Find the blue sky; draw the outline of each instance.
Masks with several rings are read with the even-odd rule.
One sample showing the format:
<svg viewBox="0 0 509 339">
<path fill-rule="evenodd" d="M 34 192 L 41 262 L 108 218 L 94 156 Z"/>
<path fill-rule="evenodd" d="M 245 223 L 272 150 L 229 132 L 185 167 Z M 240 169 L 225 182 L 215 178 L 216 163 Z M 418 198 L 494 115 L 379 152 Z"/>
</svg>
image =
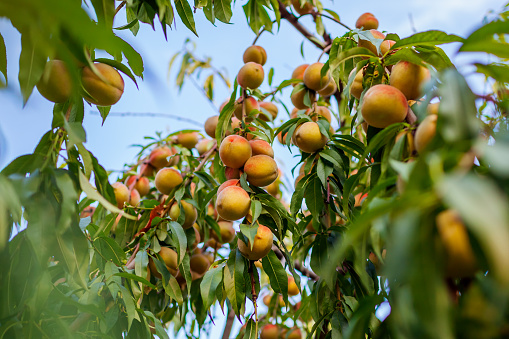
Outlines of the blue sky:
<svg viewBox="0 0 509 339">
<path fill-rule="evenodd" d="M 175 86 L 175 71 L 167 79 L 168 67 L 171 56 L 181 49 L 186 37 L 197 43 L 196 55 L 212 57 L 214 66 L 226 70 L 232 81 L 242 64 L 242 53 L 251 43 L 256 35 L 248 28 L 242 9 L 244 2 L 236 2 L 232 24 L 216 23 L 216 27 L 209 23 L 198 10 L 196 17 L 199 38 L 195 37 L 177 18 L 177 27 L 168 32 L 168 42 L 159 27 L 155 32 L 147 25 L 142 25 L 137 38 L 127 31 L 120 34 L 143 56 L 145 63 L 145 81 L 139 83 L 139 91 L 128 77 L 123 77 L 126 85 L 122 99 L 112 108 L 112 112 L 151 113 L 163 113 L 183 116 L 202 123 L 210 116 L 217 114 L 199 91 L 188 82 L 180 94 Z M 413 33 L 412 26 L 418 31 L 437 29 L 464 36 L 478 27 L 490 10 L 499 11 L 507 1 L 491 0 L 465 1 L 461 0 L 439 0 L 417 1 L 386 0 L 386 1 L 365 1 L 361 4 L 342 1 L 324 1 L 324 7 L 336 11 L 346 24 L 353 27 L 358 16 L 365 12 L 371 12 L 379 19 L 380 25 L 379 29 L 405 37 Z M 8 64 L 9 87 L 0 91 L 0 169 L 20 155 L 32 152 L 43 133 L 50 129 L 52 116 L 52 103 L 41 97 L 36 89 L 24 109 L 17 80 L 18 62 L 20 50 L 20 37 L 7 20 L 0 18 L 0 31 L 6 41 Z M 90 114 L 95 108 L 86 106 L 84 124 L 87 134 L 86 146 L 108 170 L 120 170 L 125 162 L 132 162 L 137 151 L 128 145 L 144 143 L 143 136 L 154 135 L 155 131 L 169 132 L 196 127 L 191 124 L 170 119 L 141 116 L 131 117 L 110 116 L 101 127 L 101 118 L 96 114 Z M 257 42 L 267 50 L 268 60 L 264 68 L 267 74 L 271 67 L 275 67 L 274 84 L 289 78 L 292 71 L 298 64 L 315 62 L 320 52 L 308 42 L 304 42 L 304 60 L 300 53 L 302 36 L 284 20 L 277 34 L 264 33 Z M 469 74 L 473 68 L 467 66 L 472 60 L 487 61 L 484 55 L 455 55 L 457 46 L 453 44 L 443 47 L 464 74 Z M 275 151 L 279 165 L 287 174 L 298 160 L 276 142 Z M 324 18 L 326 28 L 333 38 L 344 33 L 346 29 Z M 481 93 L 487 88 L 481 77 L 468 76 L 468 80 L 476 93 Z M 230 94 L 222 83 L 216 82 L 216 104 L 220 105 Z M 217 338 L 223 327 L 224 319 L 216 321 L 217 331 L 210 338 Z M 114 26 L 125 24 L 125 15 L 121 12 Z M 312 29 L 311 19 L 307 17 L 302 19 L 302 23 Z M 278 120 L 288 118 L 281 108 Z M 289 98 L 290 90 L 286 90 L 286 102 L 291 107 Z M 265 82 L 260 89 L 269 90 Z M 237 323 L 232 334 L 239 328 Z M 293 183 L 293 179 L 285 178 L 289 182 Z"/>
</svg>

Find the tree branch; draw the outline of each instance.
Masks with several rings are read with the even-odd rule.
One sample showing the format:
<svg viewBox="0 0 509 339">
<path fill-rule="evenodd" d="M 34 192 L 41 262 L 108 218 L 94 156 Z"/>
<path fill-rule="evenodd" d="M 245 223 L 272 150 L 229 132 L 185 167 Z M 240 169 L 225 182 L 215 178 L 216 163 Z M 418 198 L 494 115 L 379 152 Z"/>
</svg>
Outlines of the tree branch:
<svg viewBox="0 0 509 339">
<path fill-rule="evenodd" d="M 222 339 L 229 339 L 230 334 L 232 329 L 235 318 L 235 314 L 233 310 L 233 309 L 230 308 L 229 310 L 227 319 L 223 333 Z"/>
</svg>

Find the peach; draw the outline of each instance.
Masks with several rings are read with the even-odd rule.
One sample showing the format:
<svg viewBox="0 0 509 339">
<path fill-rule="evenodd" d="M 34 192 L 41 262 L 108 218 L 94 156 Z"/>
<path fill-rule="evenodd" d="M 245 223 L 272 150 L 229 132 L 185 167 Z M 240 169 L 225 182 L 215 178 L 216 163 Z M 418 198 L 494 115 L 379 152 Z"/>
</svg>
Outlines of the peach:
<svg viewBox="0 0 509 339">
<path fill-rule="evenodd" d="M 250 260 L 258 260 L 266 256 L 270 251 L 272 247 L 273 241 L 273 235 L 271 231 L 267 226 L 259 225 L 257 232 L 255 236 L 254 241 L 252 248 L 251 249 L 251 244 L 248 240 L 248 244 L 245 244 L 240 238 L 237 244 L 239 250 L 243 256 Z"/>
<path fill-rule="evenodd" d="M 425 67 L 405 61 L 400 61 L 393 66 L 390 76 L 390 85 L 400 90 L 408 100 L 415 100 L 421 98 L 423 94 L 422 89 L 423 85 L 430 79 L 430 71 Z"/>
<path fill-rule="evenodd" d="M 175 277 L 178 273 L 178 257 L 176 252 L 172 249 L 168 247 L 161 247 L 161 248 L 158 254 L 164 262 L 169 272 Z M 154 263 L 150 257 L 149 263 L 149 267 L 153 275 L 161 280 L 161 274 L 157 270 L 155 263 Z"/>
<path fill-rule="evenodd" d="M 244 122 L 250 122 L 259 115 L 253 112 L 253 116 L 251 113 L 253 111 L 260 111 L 260 107 L 258 101 L 254 97 L 250 96 L 244 100 L 240 97 L 235 103 L 235 107 L 234 114 L 239 120 L 243 120 L 243 108 L 244 106 L 245 113 Z"/>
<path fill-rule="evenodd" d="M 221 184 L 218 189 L 216 193 L 216 195 L 219 195 L 222 191 L 223 190 L 227 187 L 232 186 L 239 186 L 240 188 L 240 181 L 237 179 L 230 179 Z"/>
<path fill-rule="evenodd" d="M 80 218 L 92 217 L 96 209 L 96 208 L 92 206 L 87 206 L 89 207 L 84 208 L 80 214 Z"/>
<path fill-rule="evenodd" d="M 196 221 L 197 217 L 197 211 L 195 207 L 191 204 L 187 202 L 182 200 L 181 203 L 184 210 L 185 218 L 181 228 L 187 229 L 193 226 Z M 181 211 L 179 206 L 176 201 L 171 207 L 169 211 L 169 216 L 173 221 L 177 221 L 180 215 Z"/>
<path fill-rule="evenodd" d="M 265 155 L 255 155 L 248 159 L 248 160 L 244 166 L 244 171 L 247 175 L 247 181 L 251 184 L 255 186 L 261 187 L 266 186 L 270 184 L 276 180 L 278 176 L 278 170 L 277 165 L 274 159 L 269 156 Z"/>
<path fill-rule="evenodd" d="M 361 108 L 361 112 L 364 119 L 371 126 L 379 128 L 384 128 L 392 124 L 404 121 L 408 110 L 408 104 L 406 98 L 402 92 L 396 88 L 389 85 L 380 84 L 372 87 L 365 93 Z"/>
<path fill-rule="evenodd" d="M 447 259 L 446 262 L 446 270 L 447 276 L 455 278 L 468 277 L 473 276 L 478 268 L 477 260 L 471 246 L 466 228 L 459 215 L 456 211 L 448 209 L 440 213 L 436 216 L 436 223 L 439 235 L 444 248 Z"/>
<path fill-rule="evenodd" d="M 214 144 L 214 141 L 209 139 L 202 139 L 196 144 L 196 148 L 199 154 L 202 155 L 204 154 L 212 148 Z"/>
<path fill-rule="evenodd" d="M 314 7 L 312 3 L 306 1 L 305 0 L 303 4 L 301 4 L 301 0 L 293 0 L 291 1 L 294 9 L 298 14 L 303 15 L 307 14 L 312 12 Z"/>
<path fill-rule="evenodd" d="M 301 339 L 302 337 L 301 330 L 295 327 L 294 328 L 288 329 L 283 329 L 281 333 L 280 338 L 291 339 Z"/>
<path fill-rule="evenodd" d="M 261 101 L 260 103 L 259 101 L 259 106 L 262 113 L 263 114 L 259 114 L 259 118 L 264 121 L 272 121 L 276 118 L 278 114 L 278 110 L 277 106 L 273 103 L 271 102 Z"/>
<path fill-rule="evenodd" d="M 235 237 L 235 231 L 233 227 L 233 222 L 229 221 L 218 221 L 219 229 L 220 227 L 221 241 L 215 232 L 211 230 L 211 237 L 218 242 L 224 244 L 226 243 L 230 243 Z"/>
<path fill-rule="evenodd" d="M 280 187 L 279 189 L 280 183 L 280 181 L 276 179 L 274 182 L 269 185 L 263 188 L 271 195 L 275 197 L 277 197 L 280 192 Z"/>
<path fill-rule="evenodd" d="M 373 43 L 371 41 L 362 39 L 359 36 L 358 46 L 366 48 L 372 52 L 373 54 L 378 55 L 378 53 L 377 49 Z M 382 33 L 374 29 L 370 29 L 369 31 L 371 32 L 372 36 L 376 39 L 385 39 L 385 35 Z"/>
<path fill-rule="evenodd" d="M 191 149 L 195 147 L 198 142 L 198 137 L 199 137 L 197 132 L 191 132 L 189 133 L 179 133 L 177 136 L 177 143 L 188 149 Z"/>
<path fill-rule="evenodd" d="M 353 81 L 351 84 L 350 89 L 350 94 L 356 98 L 359 100 L 364 89 L 363 86 L 363 71 L 362 69 L 357 72 Z M 356 71 L 355 67 L 350 74 L 351 77 L 352 73 L 356 72 Z"/>
<path fill-rule="evenodd" d="M 243 55 L 243 59 L 244 63 L 253 62 L 254 62 L 263 66 L 266 62 L 267 58 L 267 55 L 265 50 L 262 46 L 252 45 L 246 49 Z"/>
<path fill-rule="evenodd" d="M 319 95 L 325 98 L 329 97 L 335 94 L 337 90 L 337 86 L 335 81 L 331 77 L 331 79 L 325 88 L 322 89 L 316 92 L 319 94 Z"/>
<path fill-rule="evenodd" d="M 132 206 L 138 206 L 140 202 L 141 198 L 140 199 L 140 194 L 136 189 L 132 189 L 129 196 L 129 204 Z"/>
<path fill-rule="evenodd" d="M 195 238 L 194 242 L 190 245 L 189 244 L 189 249 L 191 250 L 195 250 L 200 242 L 201 242 L 201 237 L 199 227 L 197 223 L 196 222 L 193 226 L 193 229 L 195 234 Z"/>
<path fill-rule="evenodd" d="M 381 44 L 380 48 L 382 56 L 387 54 L 395 43 L 396 43 L 396 41 L 390 40 L 384 40 Z"/>
<path fill-rule="evenodd" d="M 278 326 L 273 324 L 266 324 L 262 329 L 260 333 L 260 339 L 278 339 L 279 337 L 279 333 L 280 331 Z"/>
<path fill-rule="evenodd" d="M 251 202 L 249 195 L 245 190 L 240 187 L 236 186 L 228 186 L 222 190 L 220 194 L 218 194 L 216 202 L 216 209 L 220 217 L 226 220 L 230 221 L 234 221 L 242 218 L 246 216 L 250 210 Z"/>
<path fill-rule="evenodd" d="M 366 12 L 368 13 L 363 13 L 357 20 L 355 26 L 359 29 L 369 30 L 373 29 L 377 29 L 379 25 L 379 23 L 375 16 L 371 13 Z"/>
<path fill-rule="evenodd" d="M 415 136 L 415 148 L 418 153 L 422 153 L 434 137 L 436 133 L 436 129 L 437 115 L 427 115 L 425 119 L 420 123 L 416 131 Z"/>
<path fill-rule="evenodd" d="M 73 83 L 65 62 L 58 60 L 51 60 L 46 63 L 43 71 L 43 75 L 36 85 L 39 92 L 43 97 L 52 102 L 59 103 L 65 102 L 70 98 L 72 93 Z"/>
<path fill-rule="evenodd" d="M 299 109 L 306 109 L 310 107 L 305 104 L 305 100 L 306 96 L 309 96 L 310 102 L 310 106 L 316 99 L 316 93 L 308 90 L 303 86 L 299 89 L 296 88 L 292 93 L 291 96 L 291 101 L 295 108 Z"/>
<path fill-rule="evenodd" d="M 124 82 L 119 72 L 114 68 L 106 64 L 100 63 L 95 63 L 94 66 L 96 70 L 101 76 L 100 78 L 89 66 L 83 68 L 81 77 L 82 85 L 85 91 L 85 99 L 90 103 L 101 106 L 109 106 L 118 102 L 123 94 L 124 88 Z"/>
<path fill-rule="evenodd" d="M 259 87 L 262 83 L 264 79 L 264 71 L 261 65 L 253 62 L 247 62 L 239 71 L 237 77 L 237 81 L 240 87 L 244 89 L 255 89 Z"/>
<path fill-rule="evenodd" d="M 227 180 L 236 179 L 240 179 L 242 172 L 241 170 L 237 168 L 225 167 L 225 176 Z"/>
<path fill-rule="evenodd" d="M 305 111 L 302 109 L 293 108 L 291 113 L 290 116 L 291 119 L 297 118 L 298 113 L 303 114 L 309 115 L 311 113 L 312 109 L 310 108 L 306 109 Z"/>
<path fill-rule="evenodd" d="M 116 182 L 111 185 L 114 189 L 114 193 L 118 209 L 122 209 L 124 205 L 124 204 L 128 202 L 130 198 L 130 195 L 129 190 L 125 184 L 118 182 Z"/>
<path fill-rule="evenodd" d="M 131 176 L 129 176 L 126 181 L 126 186 L 129 187 L 134 184 L 133 188 L 137 190 L 139 192 L 140 196 L 144 196 L 148 194 L 150 190 L 150 184 L 149 180 L 145 177 Z"/>
<path fill-rule="evenodd" d="M 146 158 L 146 161 L 142 162 L 142 163 L 139 168 L 139 172 L 141 176 L 148 177 L 149 177 L 153 176 L 156 169 L 155 168 L 155 167 L 150 164 Z"/>
<path fill-rule="evenodd" d="M 307 67 L 303 75 L 303 81 L 306 87 L 312 90 L 317 91 L 323 90 L 327 86 L 331 79 L 329 70 L 326 75 L 322 76 L 321 73 L 322 68 L 325 64 L 318 62 L 312 64 Z"/>
<path fill-rule="evenodd" d="M 324 118 L 330 123 L 331 123 L 332 116 L 330 110 L 325 106 L 318 106 L 317 105 L 315 113 L 318 115 L 313 117 L 313 121 L 317 121 L 320 116 Z"/>
<path fill-rule="evenodd" d="M 155 179 L 155 185 L 158 191 L 164 194 L 169 194 L 172 190 L 183 182 L 183 178 L 178 170 L 173 168 L 163 168 L 157 172 Z"/>
<path fill-rule="evenodd" d="M 323 148 L 326 144 L 329 138 L 321 133 L 318 124 L 315 122 L 305 122 L 297 127 L 292 137 L 293 143 L 302 151 L 308 153 L 313 153 Z"/>
<path fill-rule="evenodd" d="M 297 295 L 300 292 L 298 287 L 293 277 L 288 277 L 288 295 L 293 296 Z"/>
<path fill-rule="evenodd" d="M 292 79 L 298 79 L 302 81 L 303 81 L 303 76 L 305 71 L 309 65 L 310 64 L 304 64 L 299 66 L 292 72 L 291 80 Z M 295 86 L 297 84 L 292 84 L 292 86 Z"/>
<path fill-rule="evenodd" d="M 206 255 L 200 254 L 195 254 L 191 256 L 190 261 L 190 269 L 194 272 L 201 276 L 202 276 L 206 273 L 209 268 L 211 264 L 209 260 Z"/>
<path fill-rule="evenodd" d="M 271 157 L 274 158 L 274 152 L 271 146 L 267 141 L 261 140 L 250 140 L 249 143 L 252 149 L 252 156 L 259 155 L 266 155 Z"/>
<path fill-rule="evenodd" d="M 219 148 L 219 154 L 221 159 L 225 166 L 233 168 L 241 168 L 245 163 L 252 155 L 252 150 L 248 140 L 241 136 L 235 135 L 230 135 L 223 139 Z"/>
<path fill-rule="evenodd" d="M 152 150 L 149 156 L 149 161 L 151 165 L 157 169 L 159 169 L 165 167 L 170 166 L 170 162 L 169 157 L 173 156 L 174 153 L 169 147 L 165 146 L 161 146 L 163 147 L 154 148 L 156 149 Z"/>
<path fill-rule="evenodd" d="M 210 117 L 205 121 L 204 127 L 206 134 L 210 136 L 211 138 L 215 138 L 215 133 L 218 122 L 219 116 L 217 115 Z"/>
</svg>

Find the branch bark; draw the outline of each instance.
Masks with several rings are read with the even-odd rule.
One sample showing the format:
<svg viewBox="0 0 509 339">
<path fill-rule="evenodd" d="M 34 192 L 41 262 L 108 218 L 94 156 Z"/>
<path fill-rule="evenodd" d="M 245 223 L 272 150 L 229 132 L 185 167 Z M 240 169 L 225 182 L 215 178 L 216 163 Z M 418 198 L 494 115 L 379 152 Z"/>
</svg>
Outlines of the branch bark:
<svg viewBox="0 0 509 339">
<path fill-rule="evenodd" d="M 230 309 L 228 313 L 228 315 L 227 319 L 223 333 L 222 339 L 229 339 L 230 334 L 232 329 L 235 318 L 235 314 L 233 310 L 234 309 Z"/>
</svg>

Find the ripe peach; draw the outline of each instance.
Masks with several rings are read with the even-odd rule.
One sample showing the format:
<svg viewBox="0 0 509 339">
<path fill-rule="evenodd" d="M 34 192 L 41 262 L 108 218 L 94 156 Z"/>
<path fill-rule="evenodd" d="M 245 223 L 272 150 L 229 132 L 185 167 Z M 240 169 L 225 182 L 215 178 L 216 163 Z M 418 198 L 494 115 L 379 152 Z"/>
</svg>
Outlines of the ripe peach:
<svg viewBox="0 0 509 339">
<path fill-rule="evenodd" d="M 354 79 L 350 87 L 350 94 L 356 98 L 359 100 L 364 89 L 363 88 L 363 71 L 361 68 L 356 74 Z M 350 75 L 355 72 L 356 72 L 356 71 L 355 67 L 350 74 Z"/>
<path fill-rule="evenodd" d="M 191 256 L 190 261 L 190 267 L 191 271 L 195 272 L 198 276 L 202 276 L 206 273 L 210 266 L 210 262 L 208 258 L 205 255 L 201 254 L 195 254 Z"/>
<path fill-rule="evenodd" d="M 293 277 L 288 277 L 288 295 L 293 296 L 299 294 L 299 289 Z"/>
<path fill-rule="evenodd" d="M 331 79 L 327 85 L 326 87 L 321 90 L 317 91 L 317 93 L 321 96 L 325 98 L 331 96 L 335 94 L 337 90 L 337 86 L 335 81 L 331 77 Z"/>
<path fill-rule="evenodd" d="M 250 210 L 251 202 L 249 195 L 245 190 L 240 187 L 236 186 L 228 186 L 222 190 L 220 194 L 218 194 L 216 202 L 216 209 L 220 217 L 226 220 L 233 221 L 240 219 L 246 216 Z"/>
<path fill-rule="evenodd" d="M 292 72 L 291 80 L 292 79 L 300 79 L 302 82 L 303 80 L 303 76 L 305 71 L 309 65 L 310 64 L 304 64 L 299 66 Z M 297 84 L 292 84 L 292 86 L 295 86 Z"/>
<path fill-rule="evenodd" d="M 169 272 L 175 277 L 178 273 L 178 257 L 176 252 L 172 249 L 168 247 L 161 247 L 161 248 L 158 254 L 164 262 Z M 150 258 L 149 263 L 149 267 L 153 275 L 161 280 L 161 274 L 157 270 L 155 263 Z"/>
<path fill-rule="evenodd" d="M 199 226 L 196 222 L 194 225 L 193 223 L 193 229 L 195 234 L 195 238 L 194 242 L 190 245 L 189 244 L 189 249 L 191 250 L 195 250 L 200 242 L 201 242 L 201 238 Z"/>
<path fill-rule="evenodd" d="M 120 210 L 121 209 L 123 208 L 124 204 L 128 202 L 130 197 L 129 189 L 124 184 L 119 182 L 116 182 L 111 185 L 113 187 L 116 201 L 117 202 L 117 206 Z"/>
<path fill-rule="evenodd" d="M 316 96 L 315 92 L 307 90 L 303 85 L 302 88 L 299 90 L 292 92 L 291 97 L 292 104 L 298 109 L 306 109 L 310 107 L 305 104 L 305 100 L 306 96 L 309 96 L 310 101 L 310 105 L 315 101 L 316 97 Z"/>
<path fill-rule="evenodd" d="M 303 77 L 303 81 L 306 87 L 312 90 L 317 91 L 323 90 L 327 86 L 331 79 L 329 70 L 325 76 L 321 76 L 321 71 L 324 64 L 319 62 L 311 64 L 307 67 L 304 73 Z"/>
<path fill-rule="evenodd" d="M 240 179 L 242 172 L 241 170 L 237 168 L 225 167 L 225 176 L 227 180 L 236 179 Z"/>
<path fill-rule="evenodd" d="M 293 143 L 302 151 L 308 153 L 313 153 L 323 148 L 326 144 L 329 138 L 321 133 L 318 124 L 315 122 L 305 122 L 297 127 L 292 137 Z"/>
<path fill-rule="evenodd" d="M 215 250 L 217 250 L 222 247 L 222 244 L 216 241 L 215 239 L 211 238 L 205 243 L 206 248 L 207 247 L 209 247 Z"/>
<path fill-rule="evenodd" d="M 265 50 L 262 46 L 252 45 L 246 49 L 243 55 L 243 59 L 244 63 L 253 62 L 254 62 L 263 66 L 266 62 L 267 58 L 267 55 Z"/>
<path fill-rule="evenodd" d="M 266 186 L 270 184 L 276 180 L 278 176 L 278 170 L 277 165 L 273 158 L 269 156 L 265 155 L 255 155 L 248 159 L 244 166 L 244 171 L 247 175 L 247 181 L 251 184 L 255 186 L 261 187 Z"/>
<path fill-rule="evenodd" d="M 155 169 L 148 161 L 148 159 L 145 159 L 141 164 L 139 168 L 139 170 L 140 176 L 149 177 L 153 176 L 154 174 Z"/>
<path fill-rule="evenodd" d="M 166 146 L 162 146 L 152 150 L 149 156 L 149 161 L 151 165 L 157 169 L 158 169 L 169 166 L 171 161 L 169 158 L 170 157 L 174 154 L 170 148 Z"/>
<path fill-rule="evenodd" d="M 281 131 L 277 136 L 278 140 L 282 145 L 286 145 L 286 140 L 287 134 L 284 135 L 284 138 Z"/>
<path fill-rule="evenodd" d="M 397 41 L 389 40 L 384 40 L 381 44 L 380 48 L 382 56 L 388 53 L 392 47 L 396 42 Z"/>
<path fill-rule="evenodd" d="M 358 46 L 366 48 L 370 50 L 373 54 L 378 55 L 377 49 L 376 48 L 374 44 L 370 41 L 359 38 Z M 369 30 L 375 39 L 385 39 L 385 35 L 382 33 L 374 29 Z"/>
<path fill-rule="evenodd" d="M 325 106 L 317 106 L 316 109 L 315 113 L 319 114 L 318 115 L 313 117 L 313 121 L 317 121 L 319 116 L 323 117 L 324 118 L 330 123 L 331 123 L 332 116 L 330 110 Z"/>
<path fill-rule="evenodd" d="M 448 209 L 438 214 L 436 218 L 436 223 L 439 235 L 445 250 L 446 256 L 446 268 L 447 276 L 455 278 L 465 277 L 469 277 L 474 275 L 478 268 L 477 261 L 471 246 L 466 228 L 459 215 L 456 211 Z"/>
<path fill-rule="evenodd" d="M 207 135 L 208 135 L 212 138 L 215 138 L 215 133 L 219 117 L 218 115 L 214 115 L 216 116 L 209 117 L 205 122 L 204 128 Z"/>
<path fill-rule="evenodd" d="M 237 77 L 237 81 L 239 85 L 244 89 L 255 89 L 259 87 L 262 83 L 264 79 L 264 71 L 261 65 L 253 62 L 247 62 L 239 71 Z"/>
<path fill-rule="evenodd" d="M 291 339 L 301 339 L 302 337 L 301 330 L 295 327 L 294 328 L 288 329 L 283 329 L 281 333 L 280 338 Z"/>
<path fill-rule="evenodd" d="M 164 194 L 169 194 L 172 190 L 183 182 L 183 178 L 178 170 L 173 168 L 163 168 L 157 172 L 155 179 L 155 185 L 158 191 Z"/>
<path fill-rule="evenodd" d="M 302 15 L 307 14 L 312 12 L 314 7 L 312 3 L 305 1 L 304 4 L 301 5 L 301 0 L 293 0 L 291 1 L 294 9 L 298 14 Z"/>
<path fill-rule="evenodd" d="M 85 98 L 90 103 L 101 106 L 109 106 L 118 102 L 123 94 L 124 88 L 124 82 L 119 72 L 114 68 L 106 64 L 100 63 L 95 63 L 94 65 L 97 71 L 102 77 L 97 76 L 90 67 L 83 67 L 81 79 L 84 90 L 86 91 Z"/>
<path fill-rule="evenodd" d="M 132 206 L 138 206 L 141 200 L 139 192 L 135 189 L 132 189 L 129 196 L 129 204 Z"/>
<path fill-rule="evenodd" d="M 305 111 L 302 109 L 293 108 L 291 114 L 290 113 L 290 118 L 292 119 L 296 118 L 299 113 L 302 114 L 310 115 L 310 114 L 312 110 L 311 108 L 306 109 Z"/>
<path fill-rule="evenodd" d="M 276 179 L 274 182 L 269 185 L 265 187 L 264 187 L 267 192 L 268 193 L 273 196 L 276 197 L 277 197 L 280 192 L 280 187 L 279 189 L 280 184 L 280 180 Z"/>
<path fill-rule="evenodd" d="M 181 203 L 184 210 L 185 218 L 181 228 L 186 229 L 192 227 L 196 221 L 197 217 L 197 211 L 195 207 L 191 204 L 187 202 L 182 200 Z M 179 205 L 175 202 L 171 207 L 169 211 L 169 216 L 173 221 L 177 221 L 180 215 L 180 209 Z"/>
<path fill-rule="evenodd" d="M 393 66 L 390 76 L 390 85 L 399 89 L 405 96 L 409 100 L 415 100 L 423 96 L 422 90 L 423 84 L 430 79 L 430 71 L 425 67 L 405 61 L 400 61 Z"/>
<path fill-rule="evenodd" d="M 357 19 L 356 24 L 356 28 L 366 30 L 377 29 L 379 25 L 379 23 L 375 16 L 371 13 L 364 13 Z"/>
<path fill-rule="evenodd" d="M 134 181 L 135 182 L 133 188 L 137 190 L 139 192 L 140 196 L 144 196 L 148 194 L 150 190 L 150 184 L 149 180 L 145 177 L 131 176 L 129 176 L 126 181 L 126 186 L 130 188 Z"/>
<path fill-rule="evenodd" d="M 267 142 L 263 140 L 252 140 L 248 142 L 251 146 L 252 150 L 252 156 L 259 155 L 265 155 L 269 156 L 273 158 L 274 156 L 274 152 L 270 144 Z"/>
<path fill-rule="evenodd" d="M 250 96 L 244 100 L 240 98 L 236 101 L 235 106 L 234 114 L 238 119 L 242 120 L 243 116 L 243 106 L 245 106 L 245 114 L 244 121 L 247 122 L 251 122 L 254 118 L 258 116 L 258 114 L 251 115 L 249 114 L 253 111 L 260 111 L 260 107 L 258 102 L 254 97 Z"/>
<path fill-rule="evenodd" d="M 248 140 L 241 136 L 235 135 L 230 135 L 223 139 L 219 148 L 219 154 L 221 159 L 225 166 L 233 168 L 241 168 L 245 163 L 252 155 L 252 150 Z"/>
<path fill-rule="evenodd" d="M 436 129 L 437 115 L 428 115 L 420 124 L 417 129 L 415 135 L 415 148 L 418 153 L 422 153 L 433 138 L 436 133 Z"/>
<path fill-rule="evenodd" d="M 189 133 L 179 133 L 177 136 L 177 143 L 188 149 L 191 149 L 195 147 L 198 142 L 198 137 L 199 137 L 197 132 L 191 132 Z"/>
<path fill-rule="evenodd" d="M 43 97 L 52 102 L 59 103 L 65 102 L 71 97 L 73 85 L 71 77 L 66 65 L 62 60 L 49 60 L 46 64 L 41 78 L 36 85 L 39 92 Z"/>
<path fill-rule="evenodd" d="M 196 148 L 199 154 L 202 155 L 204 154 L 212 148 L 214 144 L 214 141 L 209 139 L 202 139 L 196 144 Z"/>
<path fill-rule="evenodd" d="M 384 128 L 392 124 L 404 121 L 408 110 L 408 106 L 406 98 L 402 92 L 393 86 L 381 84 L 372 87 L 364 94 L 361 112 L 364 119 L 369 125 L 379 128 Z"/>
<path fill-rule="evenodd" d="M 264 121 L 272 121 L 276 118 L 278 114 L 278 110 L 277 106 L 273 103 L 272 102 L 260 101 L 259 104 L 260 109 L 263 114 L 259 114 L 259 118 Z"/>
<path fill-rule="evenodd" d="M 237 244 L 238 248 L 242 255 L 248 259 L 253 260 L 258 260 L 266 256 L 270 252 L 273 242 L 273 235 L 271 231 L 267 226 L 259 225 L 254 241 L 252 250 L 251 247 L 251 243 L 245 244 L 240 238 Z"/>
<path fill-rule="evenodd" d="M 229 243 L 235 238 L 235 231 L 233 227 L 233 222 L 229 221 L 218 221 L 219 229 L 220 227 L 221 241 L 215 232 L 211 230 L 211 237 L 222 244 Z"/>
</svg>

